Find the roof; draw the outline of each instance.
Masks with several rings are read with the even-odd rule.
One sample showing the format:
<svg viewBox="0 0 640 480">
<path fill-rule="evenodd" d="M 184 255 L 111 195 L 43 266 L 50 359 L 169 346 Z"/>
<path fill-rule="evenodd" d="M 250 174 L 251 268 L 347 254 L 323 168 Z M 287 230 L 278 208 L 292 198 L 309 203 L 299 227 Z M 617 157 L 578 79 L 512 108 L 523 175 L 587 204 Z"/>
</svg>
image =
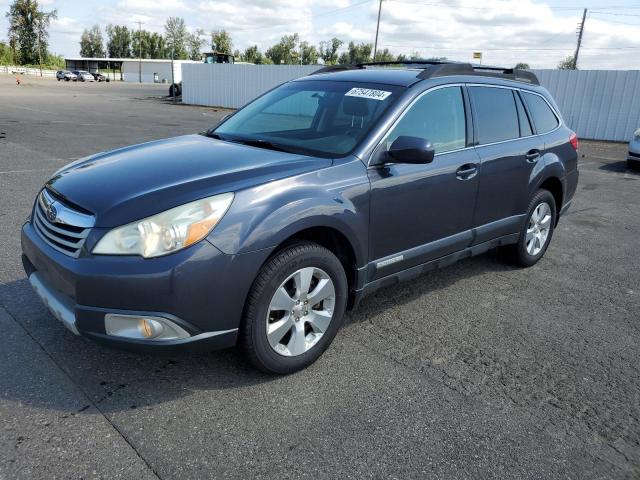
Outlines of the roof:
<svg viewBox="0 0 640 480">
<path fill-rule="evenodd" d="M 316 80 L 325 80 L 355 82 L 375 83 L 402 86 L 407 87 L 421 81 L 418 77 L 422 70 L 421 69 L 393 68 L 376 68 L 372 69 L 359 69 L 335 71 L 334 72 L 328 71 L 324 73 L 317 73 L 300 79 L 295 81 Z"/>
<path fill-rule="evenodd" d="M 474 77 L 490 77 L 504 81 L 511 81 L 527 83 L 531 85 L 539 85 L 539 80 L 531 71 L 509 68 L 475 65 L 459 62 L 448 62 L 425 60 L 407 60 L 405 61 L 388 61 L 364 63 L 351 65 L 337 65 L 325 67 L 311 74 L 312 78 L 324 79 L 378 83 L 403 86 L 408 87 L 420 81 L 432 78 L 459 75 Z M 405 68 L 396 68 L 402 64 Z"/>
</svg>

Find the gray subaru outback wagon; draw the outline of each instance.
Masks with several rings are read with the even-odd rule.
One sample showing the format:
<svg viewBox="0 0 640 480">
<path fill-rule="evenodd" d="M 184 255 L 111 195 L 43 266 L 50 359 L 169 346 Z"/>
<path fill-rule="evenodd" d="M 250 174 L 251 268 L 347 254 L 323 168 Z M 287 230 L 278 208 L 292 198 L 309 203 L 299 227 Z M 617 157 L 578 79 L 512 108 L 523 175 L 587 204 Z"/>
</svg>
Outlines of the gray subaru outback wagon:
<svg viewBox="0 0 640 480">
<path fill-rule="evenodd" d="M 37 195 L 30 220 L 22 227 L 23 262 L 33 288 L 56 317 L 73 332 L 106 344 L 141 351 L 172 351 L 176 349 L 211 349 L 240 345 L 255 365 L 272 373 L 289 373 L 310 365 L 327 348 L 340 328 L 345 310 L 375 290 L 499 246 L 520 266 L 532 266 L 545 254 L 558 221 L 571 202 L 578 182 L 576 134 L 566 127 L 553 99 L 531 72 L 458 63 L 415 61 L 403 65 L 378 63 L 324 68 L 312 75 L 282 85 L 264 94 L 207 132 L 131 146 L 83 158 L 56 172 Z"/>
</svg>

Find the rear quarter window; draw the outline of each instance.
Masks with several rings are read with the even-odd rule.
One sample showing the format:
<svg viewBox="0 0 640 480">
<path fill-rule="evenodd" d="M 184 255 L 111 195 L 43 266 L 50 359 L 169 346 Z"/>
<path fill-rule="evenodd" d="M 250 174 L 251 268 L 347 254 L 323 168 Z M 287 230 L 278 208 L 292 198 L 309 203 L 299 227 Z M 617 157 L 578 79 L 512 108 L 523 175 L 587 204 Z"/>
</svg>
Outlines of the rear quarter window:
<svg viewBox="0 0 640 480">
<path fill-rule="evenodd" d="M 555 114 L 544 99 L 543 97 L 534 94 L 523 92 L 523 96 L 530 112 L 537 134 L 543 134 L 555 129 L 559 125 L 559 121 Z"/>
</svg>

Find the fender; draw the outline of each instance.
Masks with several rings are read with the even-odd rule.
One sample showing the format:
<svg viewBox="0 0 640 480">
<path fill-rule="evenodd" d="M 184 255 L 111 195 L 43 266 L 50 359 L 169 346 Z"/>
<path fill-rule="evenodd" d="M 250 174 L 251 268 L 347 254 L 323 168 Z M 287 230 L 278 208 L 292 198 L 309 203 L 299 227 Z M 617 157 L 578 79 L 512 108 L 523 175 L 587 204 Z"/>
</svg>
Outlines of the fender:
<svg viewBox="0 0 640 480">
<path fill-rule="evenodd" d="M 563 198 L 566 191 L 566 173 L 565 165 L 557 155 L 553 153 L 547 152 L 531 172 L 529 183 L 529 199 L 537 191 L 544 182 L 550 178 L 556 178 L 561 182 L 562 186 Z M 558 205 L 559 210 L 563 205 Z"/>
<path fill-rule="evenodd" d="M 266 249 L 272 249 L 296 233 L 309 228 L 326 227 L 337 230 L 351 243 L 358 267 L 366 264 L 368 254 L 369 182 L 364 165 L 359 159 L 354 157 L 334 162 L 332 166 L 265 184 L 237 192 L 229 211 L 208 237 L 210 242 L 226 254 L 241 254 Z"/>
</svg>

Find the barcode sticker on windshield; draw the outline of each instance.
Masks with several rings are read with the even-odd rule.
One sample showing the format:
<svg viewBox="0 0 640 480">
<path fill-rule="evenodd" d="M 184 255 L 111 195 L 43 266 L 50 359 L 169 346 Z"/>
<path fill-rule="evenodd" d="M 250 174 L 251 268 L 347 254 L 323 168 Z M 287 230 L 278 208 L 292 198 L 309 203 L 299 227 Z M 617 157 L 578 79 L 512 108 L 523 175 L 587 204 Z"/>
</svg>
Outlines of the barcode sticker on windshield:
<svg viewBox="0 0 640 480">
<path fill-rule="evenodd" d="M 344 95 L 347 96 L 365 98 L 376 100 L 383 100 L 387 98 L 391 93 L 391 92 L 379 90 L 363 88 L 353 88 Z"/>
</svg>

